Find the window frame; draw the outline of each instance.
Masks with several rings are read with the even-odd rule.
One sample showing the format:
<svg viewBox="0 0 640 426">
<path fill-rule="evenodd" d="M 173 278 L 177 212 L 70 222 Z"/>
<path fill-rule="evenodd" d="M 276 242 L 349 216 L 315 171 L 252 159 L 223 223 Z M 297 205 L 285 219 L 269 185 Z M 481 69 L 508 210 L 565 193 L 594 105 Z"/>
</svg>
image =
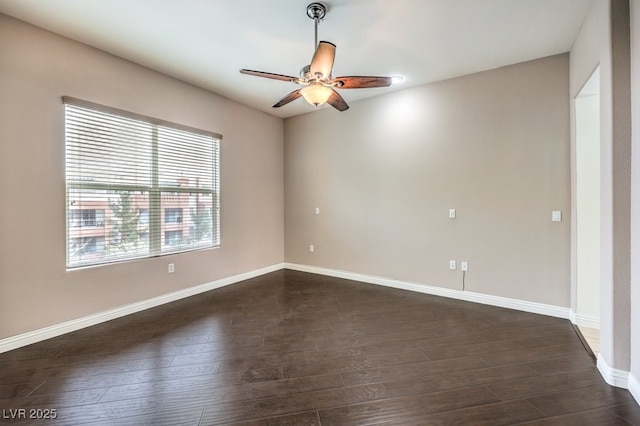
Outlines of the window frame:
<svg viewBox="0 0 640 426">
<path fill-rule="evenodd" d="M 66 107 L 68 105 L 146 123 L 152 126 L 152 180 L 150 185 L 139 185 L 95 182 L 69 179 L 67 175 L 68 159 L 65 153 L 65 219 L 66 269 L 70 270 L 105 265 L 138 259 L 143 259 L 198 250 L 216 248 L 221 245 L 220 228 L 220 154 L 222 135 L 217 133 L 191 127 L 78 99 L 63 95 L 62 100 L 65 107 L 64 127 L 67 128 Z M 70 263 L 69 241 L 74 238 L 69 231 L 71 225 L 69 220 L 70 204 L 70 193 L 83 190 L 112 191 L 128 191 L 134 194 L 138 192 L 147 193 L 149 198 L 148 207 L 148 228 L 149 248 L 147 253 L 134 254 L 129 257 L 82 262 L 75 264 Z M 159 126 L 212 138 L 213 152 L 212 188 L 183 187 L 172 185 L 163 185 L 158 176 L 158 130 Z M 212 202 L 211 213 L 212 228 L 211 244 L 193 244 L 187 247 L 164 247 L 162 243 L 164 235 L 162 229 L 164 222 L 164 210 L 162 206 L 162 197 L 166 194 L 199 194 L 211 197 Z M 68 144 L 66 129 L 64 138 L 65 152 Z"/>
</svg>

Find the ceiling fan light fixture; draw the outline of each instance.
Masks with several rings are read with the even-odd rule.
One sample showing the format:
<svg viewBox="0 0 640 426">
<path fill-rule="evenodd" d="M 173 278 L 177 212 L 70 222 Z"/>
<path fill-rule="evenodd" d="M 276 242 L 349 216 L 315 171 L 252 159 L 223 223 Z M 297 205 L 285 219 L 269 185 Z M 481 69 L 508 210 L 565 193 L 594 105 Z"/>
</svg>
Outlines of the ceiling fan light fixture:
<svg viewBox="0 0 640 426">
<path fill-rule="evenodd" d="M 321 84 L 312 84 L 303 88 L 300 92 L 304 98 L 308 103 L 317 107 L 322 105 L 327 102 L 333 91 L 332 89 Z"/>
</svg>

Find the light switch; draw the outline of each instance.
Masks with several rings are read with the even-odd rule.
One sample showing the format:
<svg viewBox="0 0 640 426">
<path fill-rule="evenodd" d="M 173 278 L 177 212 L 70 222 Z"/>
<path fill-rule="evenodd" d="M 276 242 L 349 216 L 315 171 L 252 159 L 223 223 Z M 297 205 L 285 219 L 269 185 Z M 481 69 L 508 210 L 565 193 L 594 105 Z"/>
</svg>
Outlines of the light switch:
<svg viewBox="0 0 640 426">
<path fill-rule="evenodd" d="M 315 214 L 318 215 L 320 214 L 320 210 L 319 207 L 316 207 L 315 210 Z"/>
<path fill-rule="evenodd" d="M 456 217 L 456 210 L 454 209 L 449 209 L 449 218 L 451 219 L 455 219 Z"/>
<path fill-rule="evenodd" d="M 552 221 L 555 222 L 561 222 L 562 218 L 562 212 L 560 211 L 552 211 Z"/>
</svg>

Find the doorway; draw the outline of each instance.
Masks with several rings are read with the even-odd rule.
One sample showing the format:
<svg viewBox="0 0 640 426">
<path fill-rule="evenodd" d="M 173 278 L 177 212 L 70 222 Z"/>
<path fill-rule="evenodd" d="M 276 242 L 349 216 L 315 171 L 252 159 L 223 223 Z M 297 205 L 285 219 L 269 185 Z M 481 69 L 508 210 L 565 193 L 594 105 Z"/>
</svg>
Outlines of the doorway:
<svg viewBox="0 0 640 426">
<path fill-rule="evenodd" d="M 600 306 L 600 158 L 601 154 L 600 133 L 600 71 L 598 66 L 575 99 L 576 149 L 575 159 L 576 173 L 576 315 L 576 323 L 595 355 L 599 353 Z"/>
</svg>

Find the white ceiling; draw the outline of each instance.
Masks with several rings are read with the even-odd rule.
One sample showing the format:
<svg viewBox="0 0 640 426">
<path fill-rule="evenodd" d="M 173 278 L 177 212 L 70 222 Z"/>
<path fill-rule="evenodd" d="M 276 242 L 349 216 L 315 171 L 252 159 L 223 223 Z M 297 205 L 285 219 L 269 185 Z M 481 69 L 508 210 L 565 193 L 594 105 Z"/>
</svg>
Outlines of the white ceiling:
<svg viewBox="0 0 640 426">
<path fill-rule="evenodd" d="M 290 83 L 241 75 L 239 69 L 244 68 L 297 76 L 301 67 L 309 63 L 314 49 L 314 23 L 305 13 L 310 0 L 0 0 L 0 12 L 10 15 L 178 78 L 279 117 L 287 117 L 312 111 L 314 107 L 300 99 L 279 109 L 270 106 L 297 87 Z M 337 47 L 334 75 L 403 75 L 404 83 L 388 88 L 345 90 L 340 92 L 349 104 L 359 99 L 462 75 L 569 51 L 593 0 L 321 0 L 328 8 L 327 16 L 319 26 L 319 39 L 333 42 Z"/>
</svg>

